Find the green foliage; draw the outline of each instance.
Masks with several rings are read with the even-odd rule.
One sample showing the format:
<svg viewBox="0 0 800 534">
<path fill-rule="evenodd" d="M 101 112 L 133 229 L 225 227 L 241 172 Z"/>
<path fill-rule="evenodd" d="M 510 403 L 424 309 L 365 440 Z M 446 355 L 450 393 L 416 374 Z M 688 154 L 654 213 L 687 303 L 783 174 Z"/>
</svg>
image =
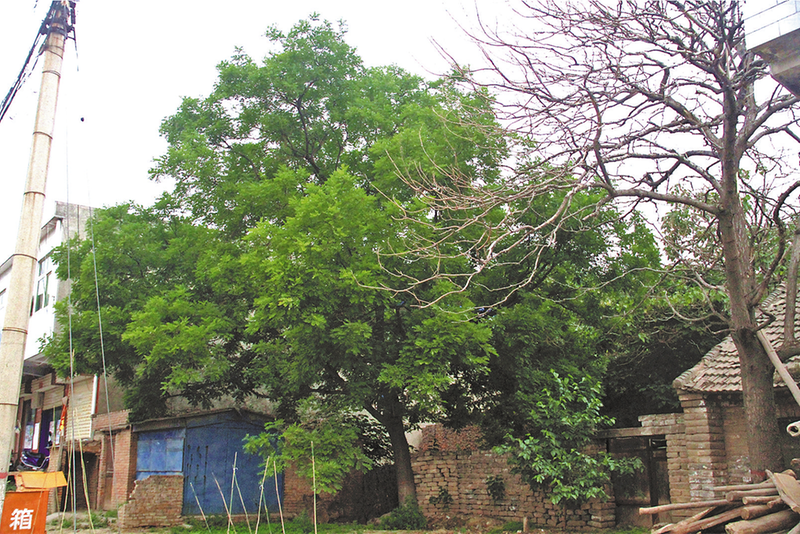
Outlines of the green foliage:
<svg viewBox="0 0 800 534">
<path fill-rule="evenodd" d="M 309 534 L 314 532 L 314 523 L 312 519 L 304 509 L 298 516 L 293 519 L 293 525 L 300 530 L 301 534 Z"/>
<path fill-rule="evenodd" d="M 91 226 L 94 241 L 78 241 L 56 253 L 61 278 L 66 278 L 66 257 L 72 260 L 72 338 L 58 333 L 44 350 L 59 373 L 66 374 L 74 350 L 77 373 L 110 372 L 126 389 L 126 404 L 134 421 L 163 416 L 174 396 L 205 407 L 224 395 L 241 400 L 253 395 L 274 399 L 286 441 L 278 460 L 309 470 L 310 442 L 314 441 L 319 491 L 334 491 L 347 469 L 368 467 L 373 461 L 385 461 L 389 434 L 395 454 L 403 446 L 403 432 L 425 421 L 445 421 L 454 426 L 480 420 L 493 442 L 508 433 L 520 439 L 541 424 L 535 410 L 553 381 L 551 368 L 561 376 L 601 376 L 605 363 L 604 333 L 616 329 L 614 318 L 638 302 L 651 265 L 658 263 L 658 253 L 644 224 L 623 224 L 614 209 L 592 211 L 598 198 L 580 193 L 571 198 L 569 220 L 556 231 L 545 224 L 565 199 L 559 193 L 519 201 L 529 207 L 519 224 L 540 229 L 509 260 L 480 275 L 472 290 L 453 294 L 456 284 L 435 278 L 441 272 L 474 272 L 474 229 L 468 226 L 438 245 L 439 258 L 416 256 L 408 248 L 415 238 L 436 240 L 438 229 L 459 227 L 456 211 L 432 207 L 426 190 L 412 188 L 397 175 L 413 174 L 458 187 L 460 179 L 490 185 L 497 181 L 509 149 L 483 94 L 463 91 L 453 81 L 426 82 L 395 67 L 367 68 L 346 41 L 344 29 L 313 17 L 284 33 L 274 28 L 267 32 L 275 50 L 259 63 L 241 52 L 219 65 L 219 79 L 208 97 L 188 99 L 161 126 L 169 147 L 151 171 L 153 179 L 168 179 L 175 187 L 150 208 L 126 205 L 99 211 Z M 475 305 L 496 301 L 498 292 L 525 279 L 536 272 L 528 288 L 490 310 Z M 272 456 L 271 435 L 254 436 L 248 447 Z M 327 408 L 311 425 L 302 410 L 307 401 Z M 409 279 L 425 280 L 414 297 L 402 291 Z M 362 412 L 380 425 L 381 437 L 360 418 L 347 420 Z M 505 207 L 487 211 L 490 220 L 503 219 Z M 632 269 L 641 274 L 623 284 L 619 275 Z M 98 302 L 102 313 L 104 352 L 100 346 Z M 68 320 L 65 302 L 56 309 L 61 322 Z M 535 247 L 541 239 L 553 244 L 545 250 Z M 438 304 L 419 308 L 417 298 Z"/>
<path fill-rule="evenodd" d="M 209 526 L 199 517 L 186 517 L 186 526 L 174 527 L 169 531 L 173 534 L 189 533 L 224 534 L 248 533 L 253 532 L 254 524 L 254 518 L 250 516 L 250 525 L 243 522 L 236 522 L 230 525 L 227 516 L 223 515 L 205 516 Z M 287 534 L 307 534 L 314 531 L 314 525 L 312 520 L 306 512 L 302 513 L 293 519 L 284 521 L 283 526 Z M 328 524 L 317 524 L 317 531 L 321 534 L 358 534 L 364 530 L 363 526 L 355 524 Z M 283 532 L 281 524 L 272 523 L 271 528 L 267 525 L 266 519 L 262 518 L 259 528 L 259 532 L 270 532 L 274 534 L 278 532 Z"/>
<path fill-rule="evenodd" d="M 652 295 L 641 300 L 633 313 L 617 323 L 617 329 L 607 343 L 608 366 L 604 379 L 603 413 L 615 417 L 617 427 L 638 426 L 638 416 L 644 414 L 672 413 L 681 409 L 672 383 L 675 378 L 698 362 L 702 356 L 724 337 L 727 327 L 721 317 L 728 301 L 723 295 L 699 290 L 692 281 L 666 280 Z M 718 315 L 708 315 L 709 307 L 717 311 Z M 686 322 L 684 317 L 697 317 L 696 321 Z"/>
<path fill-rule="evenodd" d="M 358 443 L 359 436 L 357 428 L 348 426 L 342 418 L 332 416 L 327 418 L 315 419 L 307 419 L 301 423 L 287 424 L 282 420 L 278 420 L 265 426 L 265 431 L 257 436 L 247 436 L 244 449 L 249 453 L 262 455 L 266 462 L 273 461 L 278 471 L 283 472 L 288 465 L 293 466 L 294 472 L 308 480 L 309 484 L 314 483 L 319 493 L 334 493 L 341 489 L 344 478 L 354 470 L 364 471 L 372 467 L 372 462 L 364 453 Z"/>
<path fill-rule="evenodd" d="M 523 528 L 523 523 L 520 521 L 511 521 L 513 522 L 508 522 L 499 527 L 493 528 L 485 534 L 500 534 L 504 532 L 521 532 Z"/>
<path fill-rule="evenodd" d="M 494 503 L 502 502 L 505 498 L 505 482 L 502 475 L 492 476 L 490 475 L 486 480 L 487 491 Z"/>
<path fill-rule="evenodd" d="M 449 492 L 447 488 L 443 486 L 439 486 L 437 495 L 429 497 L 429 503 L 435 506 L 440 506 L 445 509 L 449 508 L 453 501 L 453 499 Z"/>
<path fill-rule="evenodd" d="M 416 502 L 409 498 L 406 502 L 381 519 L 379 528 L 383 530 L 422 530 L 426 528 L 427 524 L 427 519 L 420 511 Z"/>
<path fill-rule="evenodd" d="M 569 376 L 562 377 L 553 371 L 551 384 L 543 389 L 529 416 L 531 427 L 537 429 L 522 438 L 511 439 L 510 443 L 498 448 L 502 453 L 510 453 L 514 472 L 520 473 L 532 488 L 546 487 L 554 504 L 562 501 L 581 502 L 591 499 L 607 497 L 604 486 L 610 484 L 610 472 L 630 473 L 642 466 L 638 459 L 615 459 L 603 451 L 595 452 L 590 450 L 591 441 L 598 428 L 610 425 L 611 421 L 600 415 L 600 387 L 597 381 L 588 376 L 576 380 Z"/>
</svg>

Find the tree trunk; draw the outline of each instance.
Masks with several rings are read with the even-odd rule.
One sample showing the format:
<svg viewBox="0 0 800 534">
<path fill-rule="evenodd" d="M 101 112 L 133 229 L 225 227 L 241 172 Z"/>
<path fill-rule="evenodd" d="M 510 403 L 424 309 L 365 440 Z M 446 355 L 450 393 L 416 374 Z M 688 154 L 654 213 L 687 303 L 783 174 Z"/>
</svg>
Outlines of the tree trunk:
<svg viewBox="0 0 800 534">
<path fill-rule="evenodd" d="M 417 503 L 416 491 L 410 456 L 410 448 L 406 437 L 404 424 L 401 417 L 389 416 L 385 418 L 385 425 L 389 434 L 393 451 L 395 464 L 399 503 L 403 506 L 410 497 L 413 503 Z"/>
<path fill-rule="evenodd" d="M 764 478 L 766 470 L 780 471 L 784 468 L 779 438 L 780 432 L 778 424 L 774 397 L 773 374 L 774 370 L 764 350 L 752 330 L 742 329 L 732 333 L 739 355 L 745 416 L 747 427 L 747 437 L 749 452 L 750 466 L 754 476 L 760 480 Z"/>
<path fill-rule="evenodd" d="M 718 215 L 730 309 L 730 327 L 739 358 L 750 465 L 754 480 L 758 482 L 766 478 L 766 469 L 780 471 L 784 469 L 780 445 L 780 430 L 777 423 L 773 382 L 773 367 L 763 347 L 756 336 L 755 308 L 761 302 L 753 264 L 753 252 L 749 242 L 745 216 L 738 191 L 738 165 L 729 158 L 723 158 L 723 186 L 720 196 L 721 211 Z M 729 146 L 729 156 L 734 151 Z"/>
</svg>

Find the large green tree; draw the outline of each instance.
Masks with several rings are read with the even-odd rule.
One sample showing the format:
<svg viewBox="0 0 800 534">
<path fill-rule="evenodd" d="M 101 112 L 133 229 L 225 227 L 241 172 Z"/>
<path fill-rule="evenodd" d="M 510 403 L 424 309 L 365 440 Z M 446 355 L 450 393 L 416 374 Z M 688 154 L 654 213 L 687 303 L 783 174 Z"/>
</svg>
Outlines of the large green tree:
<svg viewBox="0 0 800 534">
<path fill-rule="evenodd" d="M 475 96 L 460 93 L 446 82 L 427 83 L 396 68 L 367 68 L 344 39 L 344 30 L 311 17 L 284 33 L 274 29 L 267 34 L 277 49 L 259 64 L 241 52 L 219 66 L 219 79 L 212 93 L 205 99 L 185 99 L 177 113 L 164 121 L 162 131 L 170 146 L 152 170 L 153 178 L 171 180 L 175 186 L 151 208 L 120 206 L 100 213 L 93 225 L 93 242 L 84 242 L 57 258 L 64 277 L 69 256 L 74 264 L 72 309 L 58 309 L 63 322 L 72 311 L 72 341 L 79 370 L 99 372 L 104 363 L 127 388 L 132 417 L 139 419 L 163 414 L 169 398 L 177 395 L 206 406 L 222 395 L 267 397 L 278 403 L 280 414 L 291 421 L 298 403 L 309 398 L 342 412 L 367 412 L 382 425 L 391 442 L 401 501 L 415 495 L 406 430 L 420 422 L 440 419 L 445 410 L 440 394 L 470 372 L 480 374 L 491 352 L 490 332 L 465 294 L 445 297 L 449 284 L 433 281 L 424 288 L 425 297 L 441 303 L 424 309 L 386 289 L 399 285 L 394 273 L 403 256 L 378 256 L 378 250 L 401 250 L 414 219 L 401 217 L 396 202 L 411 206 L 421 221 L 446 224 L 446 213 L 421 210 L 420 194 L 398 179 L 398 165 L 412 165 L 446 181 L 444 168 L 488 182 L 495 178 L 503 155 L 503 138 L 494 136 L 493 117 Z M 51 361 L 62 370 L 67 369 L 70 339 L 65 335 L 50 342 Z M 414 276 L 432 278 L 442 260 L 404 265 Z M 97 304 L 101 312 L 105 350 L 101 351 Z M 463 263 L 458 253 L 447 261 Z"/>
</svg>

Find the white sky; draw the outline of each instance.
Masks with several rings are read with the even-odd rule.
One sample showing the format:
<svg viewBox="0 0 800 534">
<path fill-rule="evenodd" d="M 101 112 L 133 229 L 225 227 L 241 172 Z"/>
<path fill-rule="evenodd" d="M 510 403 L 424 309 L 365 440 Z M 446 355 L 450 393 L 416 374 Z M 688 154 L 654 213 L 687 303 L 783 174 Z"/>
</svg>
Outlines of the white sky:
<svg viewBox="0 0 800 534">
<path fill-rule="evenodd" d="M 176 111 L 182 96 L 207 96 L 216 78 L 215 65 L 231 56 L 237 45 L 259 61 L 266 54 L 268 43 L 263 34 L 271 24 L 287 31 L 294 23 L 314 12 L 331 21 L 345 20 L 348 28 L 347 40 L 370 66 L 396 64 L 411 72 L 428 77 L 447 72 L 447 62 L 441 58 L 430 39 L 434 39 L 461 62 L 478 63 L 477 51 L 459 27 L 474 28 L 476 10 L 487 23 L 503 25 L 501 10 L 507 12 L 507 0 L 407 0 L 400 2 L 356 0 L 227 0 L 223 2 L 176 0 L 140 0 L 132 3 L 109 0 L 80 0 L 77 5 L 77 58 L 73 41 L 69 41 L 64 66 L 47 190 L 46 219 L 55 200 L 102 207 L 130 200 L 149 205 L 164 187 L 147 179 L 154 158 L 162 154 L 166 145 L 157 132 L 162 119 Z M 11 255 L 14 249 L 30 149 L 30 145 L 42 60 L 0 125 L 0 262 Z M 0 34 L 0 100 L 13 84 L 50 4 L 50 0 L 14 0 L 3 5 L 3 30 Z"/>
</svg>

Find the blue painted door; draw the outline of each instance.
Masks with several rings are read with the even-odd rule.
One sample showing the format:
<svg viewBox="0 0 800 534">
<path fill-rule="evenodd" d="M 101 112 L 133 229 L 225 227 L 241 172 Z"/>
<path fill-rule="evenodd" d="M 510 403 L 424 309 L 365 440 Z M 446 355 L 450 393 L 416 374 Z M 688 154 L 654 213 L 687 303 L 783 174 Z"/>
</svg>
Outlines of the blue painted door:
<svg viewBox="0 0 800 534">
<path fill-rule="evenodd" d="M 183 515 L 199 515 L 201 506 L 204 514 L 226 514 L 226 507 L 234 514 L 241 514 L 246 510 L 248 514 L 255 514 L 266 508 L 271 512 L 278 512 L 278 493 L 282 498 L 283 478 L 279 473 L 277 487 L 271 471 L 262 485 L 265 470 L 261 465 L 261 457 L 243 452 L 243 441 L 245 436 L 260 433 L 264 427 L 247 422 L 230 420 L 187 429 L 184 459 L 184 490 Z"/>
</svg>

